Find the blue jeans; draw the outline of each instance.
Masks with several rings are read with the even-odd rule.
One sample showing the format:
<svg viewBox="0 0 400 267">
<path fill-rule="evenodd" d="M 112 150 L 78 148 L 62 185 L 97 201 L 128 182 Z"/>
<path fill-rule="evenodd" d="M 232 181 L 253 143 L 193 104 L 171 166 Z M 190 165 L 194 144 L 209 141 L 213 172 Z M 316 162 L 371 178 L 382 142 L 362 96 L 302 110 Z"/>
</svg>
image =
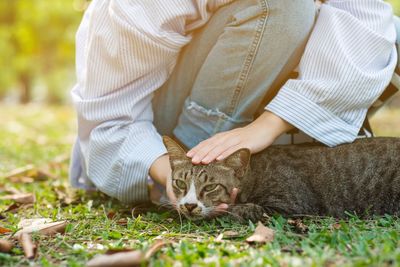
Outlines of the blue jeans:
<svg viewBox="0 0 400 267">
<path fill-rule="evenodd" d="M 190 148 L 202 141 L 219 132 L 243 126 L 251 122 L 262 112 L 265 105 L 279 89 L 299 62 L 301 56 L 315 20 L 315 9 L 314 0 L 240 0 L 219 9 L 204 27 L 193 32 L 193 40 L 182 52 L 177 65 L 170 79 L 156 93 L 153 99 L 154 121 L 156 127 L 162 135 L 174 135 L 185 145 Z M 283 137 L 278 143 L 285 143 L 289 137 Z"/>
</svg>

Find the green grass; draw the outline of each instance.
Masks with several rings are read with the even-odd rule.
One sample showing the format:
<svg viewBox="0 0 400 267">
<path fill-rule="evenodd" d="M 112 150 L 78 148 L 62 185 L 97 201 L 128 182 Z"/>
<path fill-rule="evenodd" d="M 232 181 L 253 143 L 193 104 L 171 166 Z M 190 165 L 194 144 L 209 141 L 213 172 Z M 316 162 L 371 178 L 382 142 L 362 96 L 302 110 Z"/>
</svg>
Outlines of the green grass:
<svg viewBox="0 0 400 267">
<path fill-rule="evenodd" d="M 11 254 L 0 254 L 0 266 L 83 266 L 90 258 L 111 248 L 115 249 L 122 248 L 147 249 L 156 239 L 172 240 L 173 245 L 164 248 L 151 259 L 151 265 L 156 266 L 308 266 L 400 266 L 400 219 L 388 216 L 366 221 L 351 216 L 347 221 L 337 221 L 331 218 L 308 218 L 303 221 L 309 230 L 303 233 L 290 224 L 284 218 L 277 216 L 270 218 L 265 224 L 276 231 L 276 237 L 272 243 L 260 246 L 250 246 L 243 240 L 254 231 L 254 224 L 241 225 L 227 219 L 219 219 L 208 222 L 193 223 L 185 220 L 181 223 L 174 215 L 167 212 L 150 212 L 140 215 L 132 214 L 131 207 L 124 206 L 101 194 L 87 194 L 81 191 L 71 191 L 68 186 L 67 175 L 67 162 L 54 163 L 57 156 L 68 154 L 73 141 L 75 128 L 73 112 L 69 108 L 28 106 L 23 107 L 1 106 L 0 119 L 0 195 L 4 195 L 6 190 L 12 188 L 25 192 L 34 192 L 37 198 L 34 206 L 19 210 L 15 213 L 3 212 L 12 202 L 8 201 L 0 202 L 0 214 L 6 218 L 0 221 L 0 225 L 16 231 L 18 222 L 24 218 L 46 217 L 55 220 L 68 220 L 69 224 L 65 234 L 53 237 L 33 236 L 40 245 L 37 259 L 32 263 L 24 259 L 21 248 L 17 246 Z M 54 174 L 56 178 L 25 184 L 13 183 L 4 179 L 5 174 L 14 169 L 29 164 L 33 164 Z M 400 136 L 400 110 L 386 110 L 377 115 L 373 121 L 373 126 L 379 134 Z M 75 203 L 67 205 L 62 203 L 58 196 L 57 191 L 74 194 Z M 239 233 L 238 237 L 215 242 L 217 235 L 228 230 L 233 230 Z M 126 225 L 119 223 L 121 219 L 126 219 Z M 115 216 L 111 219 L 111 212 L 115 212 Z"/>
</svg>

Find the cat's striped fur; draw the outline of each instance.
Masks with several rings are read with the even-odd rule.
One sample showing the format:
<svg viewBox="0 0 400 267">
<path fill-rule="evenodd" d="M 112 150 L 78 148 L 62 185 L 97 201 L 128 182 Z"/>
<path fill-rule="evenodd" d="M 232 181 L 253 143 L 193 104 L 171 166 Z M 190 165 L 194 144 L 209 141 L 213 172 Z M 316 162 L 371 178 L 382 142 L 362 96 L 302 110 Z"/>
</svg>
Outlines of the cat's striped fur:
<svg viewBox="0 0 400 267">
<path fill-rule="evenodd" d="M 314 144 L 298 145 L 273 146 L 251 157 L 247 149 L 240 150 L 227 159 L 221 162 L 214 162 L 208 165 L 192 165 L 190 159 L 186 158 L 184 150 L 169 138 L 163 138 L 168 149 L 173 170 L 172 182 L 175 194 L 180 202 L 178 209 L 189 218 L 196 219 L 205 218 L 213 214 L 213 210 L 219 203 L 230 203 L 230 192 L 235 187 L 241 189 L 236 204 L 230 205 L 229 212 L 244 219 L 258 220 L 264 214 L 279 213 L 286 216 L 301 215 L 311 215 L 343 217 L 346 211 L 363 217 L 373 215 L 382 215 L 387 214 L 400 215 L 400 138 L 374 138 L 358 140 L 351 144 L 347 144 L 332 148 Z M 190 192 L 194 194 L 196 203 L 190 203 L 191 213 L 186 207 L 185 197 L 189 191 L 189 185 L 194 186 Z M 176 185 L 178 180 L 184 182 L 179 184 L 181 188 Z"/>
</svg>

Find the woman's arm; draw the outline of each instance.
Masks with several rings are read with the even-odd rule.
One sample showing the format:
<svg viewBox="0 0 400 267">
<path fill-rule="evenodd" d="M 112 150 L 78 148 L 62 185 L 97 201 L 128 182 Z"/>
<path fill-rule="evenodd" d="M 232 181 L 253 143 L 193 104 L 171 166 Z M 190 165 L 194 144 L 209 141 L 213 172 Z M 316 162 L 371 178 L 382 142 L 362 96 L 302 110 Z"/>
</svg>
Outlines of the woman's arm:
<svg viewBox="0 0 400 267">
<path fill-rule="evenodd" d="M 224 158 L 236 148 L 247 147 L 255 152 L 270 145 L 285 129 L 290 124 L 325 144 L 331 146 L 354 141 L 365 118 L 368 109 L 380 95 L 389 83 L 397 60 L 397 56 L 394 44 L 396 37 L 391 6 L 380 0 L 365 0 L 361 1 L 347 0 L 332 0 L 322 5 L 320 14 L 301 61 L 299 68 L 299 78 L 290 80 L 283 86 L 278 94 L 265 109 L 275 115 L 269 115 L 271 119 L 265 121 L 262 117 L 246 127 L 219 134 L 199 144 L 188 153 L 196 163 L 200 162 L 207 163 L 215 159 Z M 244 141 L 237 142 L 238 138 Z"/>
<path fill-rule="evenodd" d="M 79 154 L 76 158 L 82 158 L 81 167 L 72 165 L 83 172 L 72 171 L 73 181 L 83 177 L 87 178 L 101 191 L 124 202 L 140 202 L 148 200 L 148 178 L 151 167 L 156 160 L 167 152 L 152 122 L 153 116 L 151 104 L 153 91 L 159 88 L 168 78 L 176 62 L 180 49 L 190 41 L 190 37 L 185 34 L 186 16 L 197 17 L 197 10 L 190 1 L 169 0 L 165 1 L 145 1 L 141 4 L 137 1 L 97 0 L 92 2 L 77 33 L 77 72 L 78 82 L 72 93 L 73 101 L 78 114 L 78 130 Z M 165 179 L 151 172 L 160 183 L 165 183 Z M 169 8 L 179 3 L 181 4 L 181 9 Z"/>
</svg>

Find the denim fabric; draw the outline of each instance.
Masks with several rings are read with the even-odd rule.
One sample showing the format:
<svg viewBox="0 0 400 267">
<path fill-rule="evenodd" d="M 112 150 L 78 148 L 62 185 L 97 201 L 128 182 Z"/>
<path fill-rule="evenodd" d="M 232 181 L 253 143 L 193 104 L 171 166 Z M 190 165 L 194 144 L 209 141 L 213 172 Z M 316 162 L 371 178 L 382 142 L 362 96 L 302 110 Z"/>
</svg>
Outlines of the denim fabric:
<svg viewBox="0 0 400 267">
<path fill-rule="evenodd" d="M 253 121 L 258 112 L 264 108 L 264 100 L 270 98 L 285 81 L 298 63 L 314 23 L 315 13 L 314 0 L 241 0 L 225 6 L 216 12 L 206 26 L 192 33 L 194 37 L 192 41 L 183 51 L 174 72 L 166 84 L 156 92 L 153 100 L 154 120 L 155 126 L 161 134 L 170 135 L 174 134 L 183 144 L 190 148 L 218 132 L 224 131 L 243 126 Z M 276 143 L 287 143 L 294 140 L 289 136 L 283 136 Z M 296 137 L 301 141 L 311 140 L 303 135 Z"/>
</svg>

